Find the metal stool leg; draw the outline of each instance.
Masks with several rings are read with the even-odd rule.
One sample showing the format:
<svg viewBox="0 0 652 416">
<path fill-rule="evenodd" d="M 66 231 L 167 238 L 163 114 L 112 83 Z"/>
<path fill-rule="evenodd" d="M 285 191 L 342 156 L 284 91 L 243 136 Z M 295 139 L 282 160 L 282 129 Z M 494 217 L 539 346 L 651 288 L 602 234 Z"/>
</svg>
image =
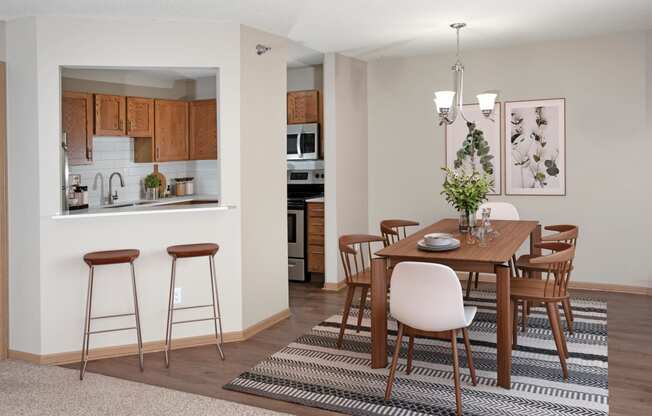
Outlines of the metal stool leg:
<svg viewBox="0 0 652 416">
<path fill-rule="evenodd" d="M 89 347 L 91 312 L 92 300 L 92 296 L 94 273 L 94 267 L 90 265 L 89 272 L 89 276 L 87 294 L 86 309 L 83 338 L 80 367 L 80 380 L 84 380 L 83 379 L 85 372 L 88 359 L 88 353 Z"/>
<path fill-rule="evenodd" d="M 139 362 L 140 370 L 143 371 L 144 369 L 144 365 L 143 346 L 141 330 L 137 292 L 135 273 L 134 266 L 133 262 L 130 262 L 130 267 L 131 271 L 133 292 L 134 310 L 136 323 L 136 327 L 138 343 Z"/>
<path fill-rule="evenodd" d="M 211 284 L 212 291 L 213 309 L 213 318 L 215 333 L 217 349 L 221 359 L 223 360 L 225 359 L 222 347 L 223 343 L 223 334 L 222 329 L 221 314 L 219 304 L 219 293 L 217 290 L 217 285 L 215 273 L 214 257 L 209 255 L 209 261 Z M 219 339 L 218 336 L 218 323 L 219 325 Z"/>
<path fill-rule="evenodd" d="M 169 295 L 168 310 L 166 330 L 165 349 L 165 364 L 169 369 L 170 361 L 170 353 L 171 347 L 172 329 L 173 311 L 174 291 L 175 285 L 176 263 L 176 258 L 173 258 L 171 270 L 170 290 Z"/>
</svg>

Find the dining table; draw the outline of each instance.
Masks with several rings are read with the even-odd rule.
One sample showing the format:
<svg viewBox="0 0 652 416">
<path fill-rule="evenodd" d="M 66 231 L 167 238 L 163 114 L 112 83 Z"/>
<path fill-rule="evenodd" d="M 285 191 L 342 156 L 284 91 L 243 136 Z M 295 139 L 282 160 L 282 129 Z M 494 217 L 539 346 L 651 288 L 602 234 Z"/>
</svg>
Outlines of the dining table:
<svg viewBox="0 0 652 416">
<path fill-rule="evenodd" d="M 396 264 L 406 261 L 426 262 L 446 265 L 458 272 L 477 272 L 495 275 L 496 299 L 496 319 L 497 381 L 498 386 L 509 389 L 511 385 L 512 342 L 512 306 L 510 298 L 511 271 L 508 263 L 529 238 L 529 250 L 531 255 L 541 255 L 541 250 L 537 245 L 541 239 L 541 227 L 539 221 L 527 220 L 491 220 L 492 237 L 485 240 L 484 244 L 471 240 L 467 241 L 466 235 L 459 232 L 459 219 L 442 219 L 375 253 L 377 257 L 372 260 L 371 269 L 371 326 L 372 368 L 382 368 L 387 366 L 387 347 L 388 327 L 387 322 L 389 282 L 391 271 Z M 433 252 L 420 249 L 417 244 L 428 233 L 447 233 L 460 240 L 460 247 L 454 250 Z"/>
</svg>

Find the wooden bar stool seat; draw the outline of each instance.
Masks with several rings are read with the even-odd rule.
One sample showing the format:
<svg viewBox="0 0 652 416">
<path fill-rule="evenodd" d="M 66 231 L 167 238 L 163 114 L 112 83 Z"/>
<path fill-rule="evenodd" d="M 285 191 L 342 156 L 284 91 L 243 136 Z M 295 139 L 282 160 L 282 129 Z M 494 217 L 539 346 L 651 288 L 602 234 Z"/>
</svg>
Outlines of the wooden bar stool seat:
<svg viewBox="0 0 652 416">
<path fill-rule="evenodd" d="M 167 315 L 165 346 L 165 364 L 168 368 L 170 364 L 170 355 L 172 339 L 172 330 L 174 325 L 206 321 L 212 321 L 214 325 L 215 337 L 215 341 L 220 358 L 224 361 L 224 355 L 222 347 L 223 343 L 222 323 L 219 302 L 219 298 L 215 268 L 214 258 L 219 249 L 219 245 L 212 243 L 197 243 L 195 244 L 189 244 L 169 246 L 166 251 L 172 258 L 172 265 Z M 178 307 L 174 307 L 174 293 L 176 277 L 176 264 L 178 259 L 197 257 L 208 257 L 210 276 L 212 303 L 199 305 Z M 212 308 L 212 317 L 182 320 L 174 320 L 174 315 L 176 311 L 183 311 L 202 308 Z"/>
<path fill-rule="evenodd" d="M 140 370 L 143 371 L 144 367 L 144 358 L 138 301 L 134 263 L 135 260 L 139 257 L 140 251 L 136 249 L 121 249 L 117 250 L 99 251 L 87 253 L 83 257 L 84 262 L 89 266 L 89 273 L 83 338 L 80 368 L 80 380 L 83 380 L 89 356 L 90 335 L 121 331 L 136 330 Z M 94 278 L 94 273 L 97 266 L 120 264 L 126 264 L 127 262 L 130 267 L 132 284 L 133 304 L 134 312 L 112 314 L 99 316 L 92 316 L 92 309 Z M 135 326 L 124 327 L 112 329 L 91 330 L 91 325 L 92 321 L 114 318 L 121 318 L 134 315 L 135 321 Z"/>
<path fill-rule="evenodd" d="M 90 266 L 107 265 L 113 264 L 130 263 L 139 257 L 140 251 L 136 249 L 125 249 L 121 250 L 98 251 L 85 254 L 83 259 L 86 264 Z"/>
<path fill-rule="evenodd" d="M 178 258 L 186 258 L 195 257 L 214 256 L 218 252 L 219 248 L 218 244 L 210 243 L 200 243 L 198 244 L 193 244 L 179 245 L 171 246 L 167 248 L 167 252 L 172 256 Z"/>
</svg>

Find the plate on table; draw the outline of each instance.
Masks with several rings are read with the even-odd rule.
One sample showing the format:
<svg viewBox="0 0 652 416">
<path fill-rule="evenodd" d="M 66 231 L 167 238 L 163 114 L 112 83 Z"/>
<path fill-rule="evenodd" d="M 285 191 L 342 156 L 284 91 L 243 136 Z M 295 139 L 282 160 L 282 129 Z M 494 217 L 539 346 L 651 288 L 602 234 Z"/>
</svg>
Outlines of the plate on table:
<svg viewBox="0 0 652 416">
<path fill-rule="evenodd" d="M 456 249 L 460 247 L 460 241 L 454 238 L 450 238 L 450 244 L 433 246 L 426 244 L 425 240 L 420 240 L 417 244 L 418 249 L 426 251 L 437 252 L 444 251 L 448 251 Z"/>
</svg>

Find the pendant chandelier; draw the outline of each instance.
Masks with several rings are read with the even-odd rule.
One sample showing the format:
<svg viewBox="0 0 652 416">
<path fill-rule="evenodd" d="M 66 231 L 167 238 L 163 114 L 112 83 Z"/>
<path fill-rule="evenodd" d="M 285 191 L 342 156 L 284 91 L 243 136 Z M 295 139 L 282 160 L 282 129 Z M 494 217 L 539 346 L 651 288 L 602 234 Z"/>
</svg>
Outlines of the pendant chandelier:
<svg viewBox="0 0 652 416">
<path fill-rule="evenodd" d="M 436 91 L 434 100 L 439 119 L 439 125 L 446 124 L 451 125 L 455 120 L 459 114 L 465 121 L 469 121 L 463 112 L 463 77 L 464 67 L 460 59 L 460 30 L 466 26 L 466 23 L 454 23 L 449 26 L 456 30 L 457 38 L 457 47 L 456 62 L 452 67 L 455 91 Z M 485 93 L 477 95 L 478 101 L 481 112 L 486 118 L 490 118 L 493 112 L 497 94 L 493 93 Z"/>
</svg>

